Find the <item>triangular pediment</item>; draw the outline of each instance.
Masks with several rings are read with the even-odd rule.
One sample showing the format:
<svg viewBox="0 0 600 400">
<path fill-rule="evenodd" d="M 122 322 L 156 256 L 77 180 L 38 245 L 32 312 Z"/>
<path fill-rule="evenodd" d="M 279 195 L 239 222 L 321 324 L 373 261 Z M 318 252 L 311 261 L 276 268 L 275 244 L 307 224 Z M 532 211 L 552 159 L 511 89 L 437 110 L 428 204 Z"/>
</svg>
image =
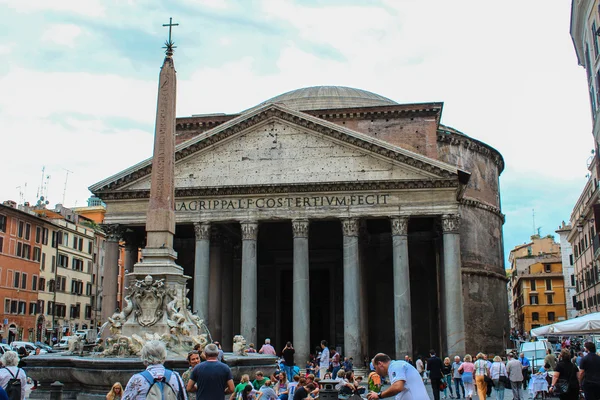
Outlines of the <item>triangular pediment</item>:
<svg viewBox="0 0 600 400">
<path fill-rule="evenodd" d="M 456 167 L 428 158 L 309 115 L 271 104 L 238 117 L 178 146 L 176 150 L 175 185 L 177 189 L 202 187 L 206 188 L 251 186 L 296 185 L 320 183 L 325 185 L 342 182 L 389 182 L 457 181 L 459 172 Z M 151 158 L 137 165 L 91 187 L 91 191 L 98 194 L 105 192 L 147 192 L 150 187 Z"/>
</svg>

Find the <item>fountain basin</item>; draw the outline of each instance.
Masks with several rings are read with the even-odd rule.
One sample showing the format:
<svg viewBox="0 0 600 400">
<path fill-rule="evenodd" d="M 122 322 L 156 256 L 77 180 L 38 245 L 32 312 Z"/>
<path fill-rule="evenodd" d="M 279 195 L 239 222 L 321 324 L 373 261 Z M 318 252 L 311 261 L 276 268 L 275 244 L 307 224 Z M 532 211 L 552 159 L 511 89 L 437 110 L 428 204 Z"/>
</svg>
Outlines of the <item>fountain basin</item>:
<svg viewBox="0 0 600 400">
<path fill-rule="evenodd" d="M 30 399 L 50 399 L 50 385 L 56 381 L 60 381 L 63 385 L 63 399 L 92 400 L 104 400 L 107 393 L 115 382 L 120 382 L 124 388 L 132 375 L 145 369 L 139 357 L 105 357 L 90 355 L 84 356 L 55 353 L 26 357 L 25 370 L 30 377 L 38 382 L 38 389 L 31 392 Z M 238 382 L 243 374 L 249 374 L 252 378 L 257 370 L 262 370 L 268 377 L 277 369 L 277 357 L 268 355 L 254 354 L 247 356 L 238 356 L 231 353 L 225 353 L 226 364 L 231 368 L 235 383 Z M 182 374 L 188 367 L 188 362 L 184 357 L 178 356 L 167 357 L 165 366 Z"/>
</svg>

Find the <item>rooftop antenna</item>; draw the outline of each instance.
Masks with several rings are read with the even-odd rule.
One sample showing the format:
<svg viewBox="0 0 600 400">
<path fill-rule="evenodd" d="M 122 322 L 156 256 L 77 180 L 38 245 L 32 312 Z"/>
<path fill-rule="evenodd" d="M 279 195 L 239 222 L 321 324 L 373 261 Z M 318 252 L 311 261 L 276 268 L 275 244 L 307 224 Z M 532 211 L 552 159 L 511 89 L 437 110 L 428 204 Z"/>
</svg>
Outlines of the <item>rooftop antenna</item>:
<svg viewBox="0 0 600 400">
<path fill-rule="evenodd" d="M 43 184 L 42 194 L 46 199 L 46 200 L 48 199 L 49 183 L 51 176 L 49 175 L 47 175 L 45 179 L 44 186 Z"/>
<path fill-rule="evenodd" d="M 24 196 L 23 189 L 22 191 L 22 186 L 18 186 L 15 188 L 19 190 L 19 204 L 23 204 Z"/>
<path fill-rule="evenodd" d="M 71 171 L 65 168 L 63 168 L 66 172 L 66 176 L 65 181 L 63 193 L 62 203 L 64 206 L 65 202 L 66 194 L 68 179 L 69 173 L 73 173 L 73 171 Z"/>
<path fill-rule="evenodd" d="M 43 166 L 42 169 L 41 178 L 41 182 L 40 186 L 39 186 L 36 194 L 36 198 L 39 199 L 43 194 L 44 177 L 45 171 L 45 166 Z"/>
</svg>

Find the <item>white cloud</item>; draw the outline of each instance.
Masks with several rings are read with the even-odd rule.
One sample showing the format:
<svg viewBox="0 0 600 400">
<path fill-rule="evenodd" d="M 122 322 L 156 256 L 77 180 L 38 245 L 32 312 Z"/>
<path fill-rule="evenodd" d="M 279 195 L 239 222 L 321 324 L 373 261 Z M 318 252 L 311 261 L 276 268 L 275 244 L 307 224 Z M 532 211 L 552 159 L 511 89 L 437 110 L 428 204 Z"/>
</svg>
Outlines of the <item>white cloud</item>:
<svg viewBox="0 0 600 400">
<path fill-rule="evenodd" d="M 13 41 L 13 43 L 0 44 L 0 55 L 10 55 L 13 51 L 13 50 L 16 46 L 16 45 Z"/>
<path fill-rule="evenodd" d="M 121 129 L 109 126 L 98 120 L 78 120 L 72 117 L 63 125 L 44 118 L 14 118 L 0 113 L 0 126 L 2 126 L 2 147 L 13 151 L 4 151 L 2 164 L 15 173 L 3 174 L 0 187 L 0 201 L 11 199 L 19 201 L 19 191 L 27 187 L 25 201 L 35 202 L 35 195 L 41 183 L 41 168 L 46 167 L 45 175 L 50 175 L 48 198 L 52 206 L 62 201 L 67 168 L 74 173 L 69 174 L 65 199 L 67 205 L 82 205 L 89 196 L 88 186 L 147 157 L 152 151 L 152 133 L 134 129 Z M 23 155 L 26 151 L 29 162 L 23 162 Z"/>
<path fill-rule="evenodd" d="M 0 4 L 3 4 L 18 12 L 33 12 L 52 11 L 63 12 L 95 17 L 100 17 L 104 15 L 105 9 L 100 0 L 15 0 L 0 0 Z"/>
<path fill-rule="evenodd" d="M 424 2 L 389 0 L 383 9 L 372 5 L 309 7 L 300 2 L 274 0 L 262 2 L 255 14 L 246 16 L 254 24 L 276 25 L 279 36 L 275 42 L 261 36 L 261 46 L 270 51 L 254 55 L 245 50 L 246 40 L 255 40 L 254 31 L 243 24 L 232 25 L 231 32 L 203 30 L 201 43 L 214 42 L 228 48 L 190 60 L 185 54 L 197 52 L 182 41 L 176 54 L 176 65 L 180 75 L 178 90 L 178 116 L 214 112 L 238 112 L 285 91 L 312 85 L 345 85 L 372 91 L 400 102 L 445 101 L 442 122 L 497 148 L 505 158 L 507 169 L 502 182 L 503 187 L 514 184 L 511 176 L 531 180 L 545 178 L 582 179 L 586 172 L 585 163 L 592 145 L 591 127 L 584 70 L 578 66 L 568 34 L 569 4 L 550 5 L 542 0 L 519 2 L 513 0 L 500 4 L 470 0 Z M 77 148 L 86 149 L 110 138 L 136 137 L 140 141 L 144 134 L 112 125 L 108 118 L 119 118 L 153 124 L 156 104 L 156 75 L 129 79 L 119 76 L 117 69 L 109 74 L 45 72 L 13 66 L 0 79 L 0 109 L 11 124 L 0 121 L 3 131 L 7 125 L 24 137 L 39 131 L 48 132 L 42 139 L 78 143 Z M 134 1 L 104 10 L 99 1 L 47 2 L 0 0 L 20 11 L 43 11 L 73 5 L 74 12 L 85 15 L 111 15 L 110 19 L 99 18 L 103 24 L 129 24 L 146 33 L 158 33 L 164 20 L 159 3 L 153 2 L 151 9 Z M 151 143 L 142 151 L 126 140 L 123 145 L 113 142 L 98 151 L 111 156 L 68 167 L 76 172 L 69 186 L 75 188 L 75 176 L 86 176 L 83 188 L 151 155 Z M 214 8 L 233 7 L 232 3 L 217 0 L 200 3 L 190 0 L 190 4 Z M 36 181 L 41 161 L 27 177 L 25 165 L 17 181 Z M 56 115 L 66 116 L 64 126 L 51 123 L 47 118 Z M 10 144 L 24 149 L 30 141 L 22 139 Z M 19 124 L 15 121 L 30 121 L 33 115 L 36 124 Z M 97 49 L 89 48 L 90 55 L 98 59 Z M 91 141 L 78 142 L 85 133 Z M 538 18 L 542 6 L 545 10 L 544 18 Z M 0 184 L 0 201 L 5 192 Z M 132 56 L 133 69 L 137 60 Z"/>
<path fill-rule="evenodd" d="M 218 39 L 219 44 L 223 46 L 228 46 L 232 43 L 231 38 L 227 37 L 222 37 Z"/>
<path fill-rule="evenodd" d="M 38 117 L 48 117 L 54 114 L 69 113 L 88 115 L 94 115 L 98 117 L 121 117 L 140 122 L 150 122 L 154 120 L 153 114 L 156 106 L 156 82 L 129 79 L 114 75 L 101 75 L 88 73 L 44 72 L 18 68 L 13 68 L 4 76 L 0 78 L 0 93 L 11 93 L 0 97 L 0 108 L 7 114 L 24 118 L 34 115 Z"/>
<path fill-rule="evenodd" d="M 76 39 L 82 34 L 82 30 L 79 26 L 71 24 L 55 24 L 48 27 L 43 33 L 41 37 L 42 41 L 56 44 L 73 48 L 75 44 Z"/>
</svg>

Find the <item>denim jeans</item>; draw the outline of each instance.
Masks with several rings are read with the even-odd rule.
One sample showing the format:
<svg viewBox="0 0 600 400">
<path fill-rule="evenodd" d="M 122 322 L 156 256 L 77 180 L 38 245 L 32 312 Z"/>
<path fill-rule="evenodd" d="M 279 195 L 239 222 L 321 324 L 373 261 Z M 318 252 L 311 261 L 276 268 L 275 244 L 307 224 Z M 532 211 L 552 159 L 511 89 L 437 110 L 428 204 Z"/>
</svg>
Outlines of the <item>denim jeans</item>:
<svg viewBox="0 0 600 400">
<path fill-rule="evenodd" d="M 457 396 L 457 398 L 461 398 L 460 397 L 459 385 L 461 389 L 462 387 L 462 393 L 463 399 L 465 396 L 465 389 L 463 381 L 462 383 L 462 378 L 452 378 L 454 379 L 455 389 Z"/>
<path fill-rule="evenodd" d="M 334 366 L 332 372 L 332 379 L 336 379 L 337 378 L 337 374 L 341 368 L 341 364 L 340 366 Z"/>
<path fill-rule="evenodd" d="M 504 395 L 505 385 L 498 380 L 499 379 L 494 379 L 493 381 L 495 392 L 496 390 L 496 400 L 504 400 Z"/>
<path fill-rule="evenodd" d="M 293 382 L 293 373 L 294 367 L 292 366 L 288 366 L 284 364 L 282 364 L 282 370 L 286 373 L 286 377 L 288 382 Z"/>
<path fill-rule="evenodd" d="M 444 376 L 443 381 L 446 382 L 447 387 L 448 388 L 444 389 L 444 397 L 447 397 L 447 392 L 449 389 L 451 396 L 453 396 L 452 383 L 452 376 L 449 374 Z"/>
</svg>

